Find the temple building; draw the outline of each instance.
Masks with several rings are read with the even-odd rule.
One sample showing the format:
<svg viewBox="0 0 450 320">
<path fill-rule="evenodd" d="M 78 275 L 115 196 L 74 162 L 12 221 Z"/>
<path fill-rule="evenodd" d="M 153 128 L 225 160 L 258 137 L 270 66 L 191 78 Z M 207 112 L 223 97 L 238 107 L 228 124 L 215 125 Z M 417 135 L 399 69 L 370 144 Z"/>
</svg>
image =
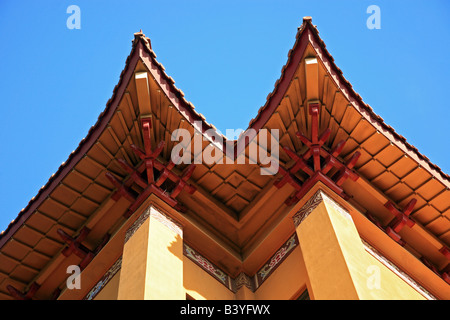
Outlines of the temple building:
<svg viewBox="0 0 450 320">
<path fill-rule="evenodd" d="M 132 48 L 111 98 L 87 135 L 37 194 L 0 235 L 0 299 L 39 300 L 124 300 L 128 299 L 213 300 L 398 299 L 439 300 L 450 299 L 450 177 L 409 143 L 372 110 L 353 89 L 333 60 L 310 17 L 305 17 L 272 92 L 239 139 L 227 139 L 194 108 L 157 60 L 149 39 L 141 32 L 135 33 Z"/>
</svg>

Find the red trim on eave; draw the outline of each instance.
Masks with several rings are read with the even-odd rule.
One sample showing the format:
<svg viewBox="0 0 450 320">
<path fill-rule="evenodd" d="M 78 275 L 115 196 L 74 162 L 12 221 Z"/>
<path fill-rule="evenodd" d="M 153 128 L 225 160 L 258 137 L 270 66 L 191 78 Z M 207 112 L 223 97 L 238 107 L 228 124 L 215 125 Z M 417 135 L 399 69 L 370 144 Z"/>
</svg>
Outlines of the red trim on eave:
<svg viewBox="0 0 450 320">
<path fill-rule="evenodd" d="M 324 43 L 318 34 L 318 30 L 313 26 L 308 24 L 311 36 L 309 40 L 328 73 L 330 74 L 332 80 L 346 98 L 364 118 L 370 122 L 378 131 L 382 131 L 388 139 L 419 164 L 426 168 L 431 175 L 435 177 L 448 188 L 450 187 L 450 176 L 444 173 L 439 166 L 435 165 L 425 156 L 419 152 L 417 148 L 407 142 L 406 138 L 396 132 L 394 128 L 386 124 L 382 118 L 374 112 L 372 108 L 364 102 L 361 96 L 355 92 L 349 81 L 344 77 L 342 72 L 336 65 L 333 58 L 326 48 Z"/>
<path fill-rule="evenodd" d="M 157 62 L 153 51 L 150 46 L 149 40 L 144 44 L 145 39 L 143 34 L 135 34 L 132 51 L 127 59 L 126 66 L 120 77 L 119 84 L 115 87 L 112 98 L 108 102 L 105 111 L 100 114 L 98 121 L 91 129 L 86 138 L 70 156 L 66 163 L 58 169 L 56 173 L 39 192 L 35 199 L 30 201 L 24 210 L 7 228 L 0 237 L 0 249 L 40 205 L 61 181 L 84 156 L 102 132 L 114 113 L 127 85 L 131 78 L 139 57 L 143 61 L 163 91 L 182 115 L 193 125 L 193 121 L 198 120 L 208 128 L 216 130 L 213 125 L 207 123 L 203 116 L 195 111 L 193 106 L 185 100 L 181 91 L 174 86 L 174 81 L 164 71 L 162 65 Z M 384 123 L 382 118 L 375 114 L 372 110 L 353 89 L 350 84 L 343 76 L 318 34 L 317 30 L 312 24 L 310 19 L 305 19 L 296 36 L 296 42 L 289 54 L 288 62 L 283 69 L 280 79 L 275 83 L 275 89 L 268 97 L 266 104 L 258 111 L 258 115 L 250 121 L 249 128 L 257 131 L 265 125 L 282 100 L 297 69 L 308 43 L 312 44 L 315 50 L 320 49 L 322 57 L 318 54 L 333 79 L 338 79 L 337 85 L 351 103 L 354 103 L 360 113 L 375 125 L 380 127 L 395 140 L 397 146 L 414 158 L 416 162 L 426 165 L 432 175 L 439 173 L 440 181 L 449 187 L 450 178 L 438 166 L 433 164 L 413 146 L 406 142 L 405 138 L 400 135 L 391 127 Z M 221 150 L 226 154 L 227 141 L 224 136 L 224 142 L 221 146 Z M 235 142 L 234 158 L 240 150 L 236 150 L 240 144 Z M 244 149 L 250 140 L 245 140 Z M 323 56 L 327 59 L 328 68 L 326 65 Z M 206 130 L 202 127 L 202 135 Z"/>
<path fill-rule="evenodd" d="M 268 102 L 260 114 L 259 117 L 254 120 L 249 128 L 255 129 L 257 131 L 262 129 L 281 102 L 286 93 L 289 86 L 300 63 L 308 43 L 308 38 L 306 34 L 310 31 L 306 30 L 302 32 L 300 39 L 292 50 L 292 55 L 287 67 L 285 67 L 284 71 L 278 84 L 271 96 Z"/>
<path fill-rule="evenodd" d="M 318 34 L 317 28 L 312 25 L 311 19 L 305 19 L 296 36 L 297 41 L 289 55 L 288 61 L 282 72 L 280 79 L 276 82 L 274 91 L 268 97 L 266 104 L 258 110 L 258 115 L 250 121 L 249 127 L 258 130 L 264 126 L 282 100 L 302 57 L 308 43 L 312 45 L 317 54 L 336 85 L 342 92 L 347 99 L 365 119 L 371 122 L 377 130 L 381 130 L 385 133 L 386 137 L 418 163 L 427 169 L 430 174 L 435 177 L 448 188 L 450 187 L 450 176 L 444 173 L 439 166 L 435 165 L 425 156 L 418 151 L 418 149 L 407 142 L 406 138 L 397 133 L 394 129 L 385 123 L 383 119 L 372 110 L 372 108 L 363 101 L 361 96 L 354 91 L 352 85 L 346 80 L 341 71 L 336 65 L 333 58 L 326 48 L 324 43 Z M 248 145 L 245 143 L 244 148 Z"/>
<path fill-rule="evenodd" d="M 253 129 L 257 132 L 263 128 L 281 102 L 286 93 L 300 63 L 309 41 L 307 35 L 309 31 L 308 29 L 302 29 L 297 37 L 297 40 L 292 50 L 291 50 L 287 65 L 284 66 L 280 79 L 276 82 L 274 91 L 270 95 L 265 105 L 259 110 L 257 117 L 251 120 L 249 127 L 249 129 Z M 236 154 L 240 154 L 254 137 L 249 134 L 249 139 L 244 141 L 244 144 L 238 143 L 236 147 Z"/>
<path fill-rule="evenodd" d="M 134 71 L 139 58 L 139 52 L 138 48 L 143 46 L 140 41 L 135 45 L 133 43 L 133 49 L 127 61 L 125 69 L 121 75 L 118 87 L 115 88 L 112 98 L 108 102 L 106 108 L 99 117 L 97 122 L 90 130 L 86 138 L 80 143 L 78 147 L 69 157 L 67 161 L 55 174 L 39 192 L 35 199 L 31 201 L 25 209 L 8 227 L 0 237 L 0 250 L 12 236 L 24 223 L 75 166 L 86 154 L 101 134 L 114 114 Z"/>
<path fill-rule="evenodd" d="M 262 129 L 278 106 L 281 102 L 292 80 L 305 51 L 309 40 L 309 35 L 311 31 L 305 27 L 309 23 L 305 23 L 299 29 L 296 36 L 296 42 L 293 48 L 290 52 L 288 61 L 283 68 L 280 78 L 276 82 L 274 91 L 271 93 L 264 107 L 262 107 L 255 118 L 251 120 L 250 124 L 248 129 L 253 129 L 257 132 Z M 213 129 L 220 136 L 214 126 L 206 122 L 203 116 L 194 110 L 192 105 L 186 101 L 180 90 L 174 86 L 173 80 L 166 74 L 162 67 L 156 60 L 153 50 L 145 44 L 141 51 L 141 59 L 153 77 L 170 101 L 192 126 L 198 130 L 194 125 L 193 121 L 202 121 L 201 133 L 212 142 L 211 136 L 205 135 L 206 129 Z M 218 141 L 220 145 L 214 144 L 227 156 L 227 147 L 233 145 L 233 160 L 236 160 L 237 156 L 244 149 L 254 137 L 249 134 L 242 145 L 236 140 L 228 140 L 222 135 L 224 141 Z M 145 37 L 142 33 L 140 40 L 145 41 Z"/>
<path fill-rule="evenodd" d="M 173 79 L 168 76 L 163 69 L 160 63 L 156 61 L 154 52 L 148 46 L 144 45 L 140 50 L 140 56 L 142 61 L 149 71 L 153 78 L 166 96 L 184 118 L 196 129 L 204 135 L 208 140 L 212 142 L 212 136 L 205 134 L 208 129 L 214 130 L 217 135 L 222 137 L 224 141 L 213 142 L 222 152 L 226 154 L 227 141 L 226 137 L 218 133 L 216 128 L 212 125 L 206 122 L 205 118 L 194 110 L 192 105 L 188 102 L 186 100 L 179 89 L 175 87 Z M 194 121 L 200 121 L 202 124 L 202 128 L 198 128 L 194 125 Z M 140 41 L 145 41 L 142 37 Z"/>
</svg>

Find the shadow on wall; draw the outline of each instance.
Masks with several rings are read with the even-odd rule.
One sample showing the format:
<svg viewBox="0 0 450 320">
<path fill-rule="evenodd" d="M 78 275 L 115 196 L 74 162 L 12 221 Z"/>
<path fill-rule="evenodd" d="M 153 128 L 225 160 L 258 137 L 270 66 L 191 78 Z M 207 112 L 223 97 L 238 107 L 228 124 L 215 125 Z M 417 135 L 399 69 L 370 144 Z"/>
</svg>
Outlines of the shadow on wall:
<svg viewBox="0 0 450 320">
<path fill-rule="evenodd" d="M 174 241 L 171 242 L 168 250 L 175 256 L 183 262 L 183 284 L 186 296 L 186 299 L 203 300 L 235 300 L 235 294 L 227 288 L 206 271 L 201 268 L 190 259 L 184 255 L 183 240 L 180 235 L 177 235 Z"/>
</svg>

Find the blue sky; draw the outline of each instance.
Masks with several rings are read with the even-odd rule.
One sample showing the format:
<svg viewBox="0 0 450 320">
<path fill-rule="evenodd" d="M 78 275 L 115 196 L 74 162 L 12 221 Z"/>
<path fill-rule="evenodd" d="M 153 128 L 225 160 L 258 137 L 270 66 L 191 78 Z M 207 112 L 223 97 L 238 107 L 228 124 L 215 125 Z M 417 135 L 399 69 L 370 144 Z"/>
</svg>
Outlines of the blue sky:
<svg viewBox="0 0 450 320">
<path fill-rule="evenodd" d="M 336 63 L 359 94 L 385 121 L 448 174 L 450 170 L 447 132 L 450 113 L 448 99 L 450 65 L 448 58 L 450 50 L 450 2 L 445 0 L 409 1 L 344 0 L 340 1 L 261 0 L 195 1 L 105 1 L 63 0 L 23 1 L 1 0 L 0 5 L 0 135 L 2 143 L 0 162 L 0 230 L 4 230 L 10 222 L 57 170 L 96 121 L 111 95 L 130 51 L 133 34 L 141 29 L 150 38 L 158 60 L 200 113 L 220 130 L 246 128 L 272 90 L 295 40 L 295 36 L 304 16 L 311 16 Z M 367 6 L 378 5 L 381 11 L 381 30 L 371 30 L 366 27 Z M 81 29 L 67 29 L 66 22 L 70 15 L 65 11 L 72 3 L 81 9 Z"/>
</svg>

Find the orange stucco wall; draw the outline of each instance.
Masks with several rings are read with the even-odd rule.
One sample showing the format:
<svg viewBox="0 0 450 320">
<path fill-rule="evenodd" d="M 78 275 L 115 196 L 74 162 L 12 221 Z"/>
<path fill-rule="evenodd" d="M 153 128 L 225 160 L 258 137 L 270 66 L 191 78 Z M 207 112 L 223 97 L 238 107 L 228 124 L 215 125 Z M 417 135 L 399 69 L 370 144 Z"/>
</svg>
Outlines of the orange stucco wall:
<svg viewBox="0 0 450 320">
<path fill-rule="evenodd" d="M 120 298 L 120 292 L 126 289 L 134 294 L 134 288 L 129 281 L 138 289 L 145 290 L 143 283 L 157 289 L 154 298 L 173 299 L 184 299 L 188 295 L 195 300 L 224 300 L 247 299 L 265 300 L 278 299 L 282 300 L 295 299 L 307 288 L 311 299 L 378 299 L 382 300 L 403 299 L 418 300 L 427 298 L 415 285 L 405 279 L 395 268 L 384 261 L 368 245 L 363 243 L 351 217 L 329 202 L 321 202 L 296 229 L 300 244 L 283 260 L 254 293 L 244 287 L 235 293 L 187 257 L 182 254 L 183 239 L 166 226 L 151 217 L 143 223 L 126 244 L 128 256 L 128 282 L 124 276 L 124 265 L 98 294 L 95 300 L 115 299 Z M 132 277 L 138 270 L 137 266 L 141 266 L 143 271 L 136 276 Z M 146 295 L 138 298 L 151 299 Z M 134 261 L 140 256 L 140 261 Z"/>
<path fill-rule="evenodd" d="M 178 232 L 170 227 L 167 227 L 172 223 L 152 206 L 146 211 L 149 215 L 133 233 L 124 246 L 118 297 L 119 299 L 130 300 L 176 299 L 185 300 L 185 295 L 182 288 L 183 282 L 183 240 Z"/>
<path fill-rule="evenodd" d="M 426 298 L 396 274 L 366 251 L 351 217 L 329 201 L 322 201 L 296 229 L 303 254 L 306 268 L 311 286 L 310 295 L 317 299 L 374 299 L 381 300 L 404 299 L 422 299 Z"/>
<path fill-rule="evenodd" d="M 101 291 L 95 296 L 94 300 L 117 300 L 118 296 L 119 283 L 120 277 L 120 269 L 109 281 Z"/>
<path fill-rule="evenodd" d="M 235 299 L 235 294 L 223 285 L 213 277 L 186 257 L 183 258 L 183 270 L 184 288 L 185 294 L 187 294 L 196 300 L 231 300 Z M 114 276 L 96 296 L 93 300 L 116 300 L 118 297 L 118 293 L 120 274 L 120 269 Z"/>
<path fill-rule="evenodd" d="M 372 299 L 397 300 L 397 299 L 418 300 L 427 299 L 410 285 L 374 257 L 368 253 L 366 253 L 367 265 L 366 272 L 367 276 L 366 281 L 366 287 Z M 380 281 L 377 284 L 376 281 Z"/>
<path fill-rule="evenodd" d="M 303 260 L 301 251 L 298 246 L 262 284 L 253 295 L 250 292 L 249 298 L 260 300 L 281 300 L 294 299 L 307 288 L 308 277 Z M 364 258 L 367 262 L 366 276 L 366 287 L 372 299 L 426 299 L 423 295 L 377 259 L 367 252 Z M 239 299 L 238 295 L 233 293 L 213 277 L 185 256 L 183 262 L 183 273 L 184 289 L 185 293 L 197 300 L 230 300 Z M 120 269 L 97 295 L 93 300 L 117 300 L 120 275 Z"/>
<path fill-rule="evenodd" d="M 193 298 L 197 300 L 231 300 L 235 299 L 235 294 L 227 288 L 212 276 L 193 262 L 188 258 L 184 256 L 183 263 L 183 276 L 184 288 L 187 294 L 188 294 Z"/>
</svg>

